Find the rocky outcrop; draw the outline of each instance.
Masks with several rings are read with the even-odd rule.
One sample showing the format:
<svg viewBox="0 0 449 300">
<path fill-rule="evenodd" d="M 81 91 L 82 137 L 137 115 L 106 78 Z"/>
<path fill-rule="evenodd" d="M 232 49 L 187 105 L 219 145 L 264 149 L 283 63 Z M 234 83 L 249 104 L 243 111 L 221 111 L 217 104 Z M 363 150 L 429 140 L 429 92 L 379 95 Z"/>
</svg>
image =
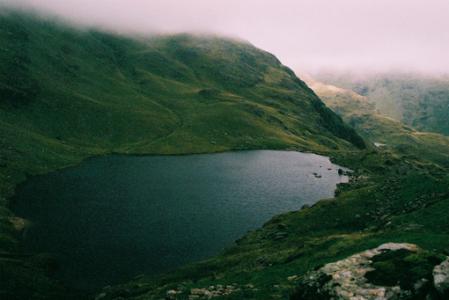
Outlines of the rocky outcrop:
<svg viewBox="0 0 449 300">
<path fill-rule="evenodd" d="M 435 288 L 441 296 L 445 296 L 447 300 L 448 298 L 449 300 L 449 259 L 448 257 L 445 261 L 435 267 L 433 271 L 434 284 Z"/>
<path fill-rule="evenodd" d="M 204 299 L 220 298 L 238 294 L 244 292 L 256 292 L 257 288 L 252 284 L 240 285 L 235 283 L 228 285 L 223 285 L 219 284 L 206 287 L 202 288 L 193 288 L 185 290 L 183 289 L 174 289 L 166 291 L 166 300 L 185 299 L 192 300 L 199 299 L 197 300 Z"/>
<path fill-rule="evenodd" d="M 420 252 L 420 250 L 416 245 L 404 243 L 387 243 L 376 248 L 364 251 L 353 255 L 345 259 L 332 263 L 327 264 L 315 271 L 310 272 L 303 276 L 299 282 L 296 290 L 291 297 L 292 300 L 317 300 L 332 299 L 365 300 L 432 299 L 447 299 L 440 296 L 446 292 L 449 286 L 449 259 L 436 267 L 433 271 L 435 286 L 441 294 L 437 294 L 430 280 L 424 277 L 416 280 L 412 275 L 413 282 L 408 282 L 404 284 L 399 281 L 395 281 L 397 275 L 397 278 L 404 278 L 403 274 L 393 274 L 392 284 L 378 285 L 377 282 L 383 280 L 387 282 L 389 278 L 378 278 L 383 276 L 383 274 L 376 274 L 377 277 L 368 275 L 372 275 L 376 270 L 373 263 L 377 258 L 384 254 L 393 251 L 399 255 L 407 257 L 406 261 L 403 265 L 407 266 L 410 255 Z M 396 258 L 388 263 L 396 264 L 398 261 L 401 265 L 400 259 Z M 429 269 L 428 275 L 432 277 L 432 269 Z M 378 280 L 370 280 L 372 277 Z M 383 265 L 388 262 L 382 261 Z M 423 260 L 426 264 L 428 260 Z"/>
</svg>

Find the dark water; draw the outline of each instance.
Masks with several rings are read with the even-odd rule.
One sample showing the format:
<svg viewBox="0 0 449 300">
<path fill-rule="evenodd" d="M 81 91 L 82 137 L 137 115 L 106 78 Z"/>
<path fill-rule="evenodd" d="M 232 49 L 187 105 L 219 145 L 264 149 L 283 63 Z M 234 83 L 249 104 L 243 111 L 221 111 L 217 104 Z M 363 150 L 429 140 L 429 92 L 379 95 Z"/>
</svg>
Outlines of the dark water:
<svg viewBox="0 0 449 300">
<path fill-rule="evenodd" d="M 298 209 L 304 204 L 311 204 L 322 198 L 332 197 L 337 183 L 344 182 L 348 179 L 337 174 L 338 166 L 331 164 L 328 158 L 312 154 L 276 151 L 249 151 L 217 154 L 182 156 L 150 156 L 146 157 L 112 156 L 88 160 L 77 167 L 33 178 L 18 189 L 13 208 L 17 215 L 31 220 L 33 225 L 27 230 L 24 243 L 30 252 L 43 252 L 55 254 L 61 266 L 58 276 L 74 287 L 89 289 L 125 281 L 141 273 L 156 274 L 190 262 L 206 258 L 222 251 L 249 230 L 257 228 L 276 214 Z M 320 174 L 322 178 L 316 178 L 314 172 Z"/>
</svg>

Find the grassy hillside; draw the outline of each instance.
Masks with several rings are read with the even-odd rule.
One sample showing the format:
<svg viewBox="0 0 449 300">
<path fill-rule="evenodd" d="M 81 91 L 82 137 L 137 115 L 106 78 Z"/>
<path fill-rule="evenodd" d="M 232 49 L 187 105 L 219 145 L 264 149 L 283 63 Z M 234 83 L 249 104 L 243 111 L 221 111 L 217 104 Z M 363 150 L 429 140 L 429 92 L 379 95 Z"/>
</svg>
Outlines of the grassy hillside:
<svg viewBox="0 0 449 300">
<path fill-rule="evenodd" d="M 365 139 L 373 144 L 381 144 L 381 148 L 390 150 L 409 158 L 424 160 L 429 160 L 443 165 L 448 167 L 449 155 L 449 138 L 443 135 L 429 132 L 420 132 L 394 119 L 383 114 L 375 108 L 375 104 L 369 101 L 368 97 L 360 95 L 352 91 L 312 80 L 306 80 L 309 85 L 326 104 L 329 107 L 338 114 L 349 124 L 355 128 Z"/>
<path fill-rule="evenodd" d="M 248 234 L 221 255 L 206 261 L 192 265 L 166 275 L 153 278 L 143 276 L 123 285 L 105 288 L 99 295 L 103 299 L 158 299 L 175 294 L 176 299 L 186 299 L 190 296 L 206 299 L 209 293 L 219 294 L 215 299 L 288 299 L 299 282 L 308 271 L 316 269 L 326 263 L 333 262 L 363 250 L 373 248 L 387 242 L 414 243 L 426 251 L 440 255 L 449 255 L 449 220 L 446 215 L 449 208 L 449 138 L 440 134 L 418 132 L 376 111 L 373 105 L 364 97 L 349 90 L 316 82 L 307 82 L 326 103 L 356 127 L 369 143 L 382 143 L 386 145 L 357 153 L 334 153 L 333 157 L 338 162 L 353 169 L 354 173 L 349 184 L 340 186 L 335 198 L 323 200 L 311 207 L 274 217 L 261 228 Z M 412 274 L 426 266 L 418 260 L 413 260 L 411 269 L 404 271 Z M 383 276 L 384 281 L 393 279 Z"/>
<path fill-rule="evenodd" d="M 377 112 L 365 97 L 339 89 L 340 93 L 326 94 L 318 91 L 333 108 L 356 127 L 369 143 L 385 143 L 383 147 L 365 147 L 363 140 L 334 113 L 300 80 L 273 56 L 244 42 L 218 38 L 186 35 L 152 37 L 148 39 L 123 37 L 89 30 L 81 30 L 19 14 L 8 14 L 0 16 L 0 180 L 0 299 L 81 299 L 85 297 L 64 289 L 50 278 L 52 261 L 44 255 L 27 255 L 21 252 L 16 238 L 23 222 L 7 211 L 7 202 L 17 184 L 29 176 L 76 164 L 86 157 L 111 153 L 177 154 L 260 148 L 305 150 L 329 154 L 337 162 L 354 170 L 350 184 L 340 186 L 336 198 L 324 200 L 311 207 L 275 217 L 259 229 L 238 240 L 235 245 L 217 257 L 153 278 L 143 276 L 121 286 L 107 287 L 98 295 L 98 299 L 160 299 L 175 292 L 180 300 L 204 288 L 214 290 L 221 286 L 219 299 L 286 299 L 295 288 L 298 279 L 308 271 L 321 265 L 386 242 L 409 242 L 440 254 L 449 248 L 449 222 L 446 213 L 449 209 L 448 138 L 441 135 L 418 132 Z"/>
<path fill-rule="evenodd" d="M 60 299 L 62 291 L 37 270 L 35 266 L 47 266 L 44 259 L 21 255 L 17 237 L 24 222 L 8 212 L 7 205 L 16 185 L 30 176 L 73 165 L 90 156 L 112 153 L 155 154 L 181 154 L 246 149 L 297 149 L 322 153 L 354 151 L 365 146 L 363 140 L 335 114 L 300 80 L 271 54 L 258 49 L 246 42 L 209 36 L 177 35 L 173 36 L 127 37 L 92 30 L 72 28 L 63 24 L 13 12 L 0 12 L 0 267 L 0 297 L 35 298 L 53 296 Z"/>
<path fill-rule="evenodd" d="M 201 290 L 215 291 L 220 285 L 227 288 L 215 299 L 288 299 L 302 276 L 326 263 L 333 262 L 358 252 L 375 247 L 387 242 L 402 242 L 415 243 L 424 249 L 443 255 L 449 247 L 449 225 L 446 212 L 449 208 L 449 193 L 447 188 L 449 180 L 445 174 L 436 171 L 433 166 L 404 162 L 395 155 L 371 153 L 357 158 L 358 172 L 351 184 L 342 188 L 336 198 L 321 201 L 312 207 L 278 216 L 269 221 L 260 229 L 248 234 L 221 255 L 206 261 L 185 267 L 175 272 L 154 278 L 143 276 L 123 285 L 105 288 L 99 295 L 104 299 L 161 299 L 175 290 L 179 299 L 185 299 Z M 355 157 L 351 156 L 350 160 L 355 167 Z M 414 267 L 420 268 L 419 262 Z"/>
<path fill-rule="evenodd" d="M 114 152 L 127 153 L 154 153 L 175 154 L 257 148 L 294 148 L 319 151 L 354 149 L 353 143 L 363 148 L 363 141 L 319 100 L 309 88 L 273 56 L 245 42 L 209 37 L 182 35 L 145 39 L 133 39 L 92 31 L 71 29 L 54 23 L 16 14 L 7 14 L 0 17 L 0 82 L 1 162 L 2 190 L 3 194 L 12 180 L 72 163 L 88 155 Z"/>
<path fill-rule="evenodd" d="M 437 76 L 420 74 L 390 73 L 368 74 L 359 76 L 352 74 L 338 74 L 328 73 L 315 75 L 317 79 L 327 83 L 350 89 L 362 95 L 367 97 L 369 101 L 375 104 L 377 109 L 382 113 L 418 130 L 435 132 L 449 135 L 449 76 Z"/>
</svg>

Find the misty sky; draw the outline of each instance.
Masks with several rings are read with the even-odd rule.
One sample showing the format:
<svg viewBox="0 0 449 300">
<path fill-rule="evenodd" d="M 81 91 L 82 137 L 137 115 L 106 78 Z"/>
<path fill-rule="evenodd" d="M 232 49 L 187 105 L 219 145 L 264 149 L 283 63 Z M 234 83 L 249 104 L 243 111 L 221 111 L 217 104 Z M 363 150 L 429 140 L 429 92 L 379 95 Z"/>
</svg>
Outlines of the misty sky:
<svg viewBox="0 0 449 300">
<path fill-rule="evenodd" d="M 313 71 L 321 69 L 338 69 L 358 71 L 363 70 L 407 69 L 434 72 L 449 72 L 449 0 L 177 0 L 0 0 L 0 2 L 37 10 L 58 15 L 77 23 L 102 27 L 123 32 L 137 31 L 142 33 L 159 32 L 182 32 L 195 31 L 235 36 L 248 40 L 257 46 L 273 53 L 280 58 L 283 63 L 298 71 Z"/>
</svg>

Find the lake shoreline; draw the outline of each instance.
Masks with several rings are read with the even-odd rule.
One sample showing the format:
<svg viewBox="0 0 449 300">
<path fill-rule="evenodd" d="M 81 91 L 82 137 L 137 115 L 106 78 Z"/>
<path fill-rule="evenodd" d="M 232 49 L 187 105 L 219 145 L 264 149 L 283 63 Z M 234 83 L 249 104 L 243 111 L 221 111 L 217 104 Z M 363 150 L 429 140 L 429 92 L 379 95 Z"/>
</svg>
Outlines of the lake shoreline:
<svg viewBox="0 0 449 300">
<path fill-rule="evenodd" d="M 243 151 L 237 151 L 214 153 L 207 153 L 205 157 L 204 154 L 182 155 L 183 156 L 175 155 L 176 156 L 168 155 L 151 155 L 147 156 L 141 155 L 128 155 L 116 154 L 108 156 L 98 156 L 87 159 L 83 161 L 83 164 L 95 163 L 98 159 L 116 159 L 123 160 L 136 158 L 137 159 L 143 159 L 147 158 L 164 160 L 168 159 L 171 157 L 180 157 L 182 160 L 184 156 L 188 159 L 202 159 L 214 157 L 217 159 L 220 157 L 236 156 L 233 154 L 243 154 L 245 155 L 250 154 L 251 150 L 247 150 Z M 284 155 L 315 158 L 322 157 L 328 161 L 332 165 L 334 165 L 329 157 L 324 157 L 320 155 L 313 153 L 307 153 L 295 151 L 262 150 L 255 150 L 254 153 L 265 153 L 262 155 L 273 155 L 273 153 L 281 153 Z M 267 215 L 259 225 L 253 228 L 254 229 L 258 228 L 279 214 L 274 213 L 274 214 Z M 70 168 L 66 168 L 60 171 L 68 172 L 76 169 L 74 166 Z M 300 209 L 300 206 L 296 209 L 290 209 L 281 213 L 286 213 Z M 240 239 L 243 236 L 240 234 L 237 236 L 235 236 L 234 240 Z M 332 170 L 336 175 L 337 173 L 338 167 Z M 321 181 L 318 177 L 315 177 L 314 180 Z M 336 190 L 336 187 L 332 195 L 328 195 L 333 197 Z M 330 168 L 326 168 L 326 172 L 330 172 Z M 218 157 L 214 156 L 215 154 L 222 155 Z M 320 199 L 325 198 L 330 198 L 327 196 L 325 197 L 320 197 Z M 42 176 L 47 176 L 52 173 L 50 173 Z M 195 262 L 201 261 L 200 259 Z M 323 169 L 324 172 L 324 166 Z"/>
</svg>

